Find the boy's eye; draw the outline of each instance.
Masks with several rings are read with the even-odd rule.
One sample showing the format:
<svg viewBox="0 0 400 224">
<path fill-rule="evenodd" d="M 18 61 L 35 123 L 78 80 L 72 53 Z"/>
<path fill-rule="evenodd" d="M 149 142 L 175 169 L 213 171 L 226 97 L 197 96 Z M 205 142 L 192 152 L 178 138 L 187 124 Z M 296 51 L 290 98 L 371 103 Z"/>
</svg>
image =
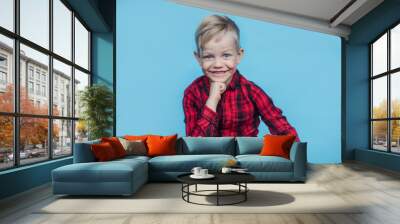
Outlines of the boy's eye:
<svg viewBox="0 0 400 224">
<path fill-rule="evenodd" d="M 225 58 L 228 58 L 232 56 L 232 54 L 227 53 L 223 54 L 224 59 Z"/>
<path fill-rule="evenodd" d="M 210 55 L 205 55 L 201 57 L 204 59 L 210 59 L 214 56 Z"/>
</svg>

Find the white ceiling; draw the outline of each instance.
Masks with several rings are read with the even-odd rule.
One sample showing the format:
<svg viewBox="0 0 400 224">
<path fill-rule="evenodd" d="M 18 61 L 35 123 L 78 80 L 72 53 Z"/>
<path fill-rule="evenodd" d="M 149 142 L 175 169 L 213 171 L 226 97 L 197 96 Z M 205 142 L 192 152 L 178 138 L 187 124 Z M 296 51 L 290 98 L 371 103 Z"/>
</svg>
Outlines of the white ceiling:
<svg viewBox="0 0 400 224">
<path fill-rule="evenodd" d="M 246 4 L 249 5 L 262 8 L 273 9 L 294 14 L 316 18 L 318 19 L 329 20 L 347 4 L 352 0 L 253 0 L 249 1 L 243 0 L 224 0 L 227 2 Z"/>
<path fill-rule="evenodd" d="M 260 20 L 319 32 L 331 34 L 347 38 L 351 31 L 351 26 L 363 16 L 380 4 L 384 0 L 171 0 L 177 3 L 201 8 Z"/>
</svg>

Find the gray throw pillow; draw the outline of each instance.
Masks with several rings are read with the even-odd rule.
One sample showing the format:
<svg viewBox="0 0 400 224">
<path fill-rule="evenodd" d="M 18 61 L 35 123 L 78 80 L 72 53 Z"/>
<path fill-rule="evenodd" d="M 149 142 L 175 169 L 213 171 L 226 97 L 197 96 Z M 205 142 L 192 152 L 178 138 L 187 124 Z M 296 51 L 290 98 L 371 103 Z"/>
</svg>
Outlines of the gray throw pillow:
<svg viewBox="0 0 400 224">
<path fill-rule="evenodd" d="M 145 145 L 143 141 L 139 140 L 134 140 L 134 141 L 123 139 L 125 138 L 119 138 L 120 141 L 128 156 L 129 155 L 135 155 L 146 156 L 147 154 L 147 150 Z"/>
</svg>

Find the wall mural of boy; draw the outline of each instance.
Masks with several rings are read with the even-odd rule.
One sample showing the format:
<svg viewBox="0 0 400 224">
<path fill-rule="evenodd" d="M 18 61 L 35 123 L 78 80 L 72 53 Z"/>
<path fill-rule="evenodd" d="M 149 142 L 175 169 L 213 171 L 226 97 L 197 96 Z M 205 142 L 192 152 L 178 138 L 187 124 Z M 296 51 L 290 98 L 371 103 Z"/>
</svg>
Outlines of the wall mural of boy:
<svg viewBox="0 0 400 224">
<path fill-rule="evenodd" d="M 260 117 L 270 130 L 271 134 L 278 135 L 296 135 L 296 141 L 300 141 L 295 128 L 290 125 L 286 118 L 282 115 L 282 111 L 274 105 L 272 100 L 261 88 L 240 74 L 237 68 L 244 54 L 244 50 L 240 46 L 240 32 L 235 22 L 226 16 L 212 15 L 203 19 L 196 31 L 195 38 L 197 49 L 194 53 L 195 57 L 202 69 L 203 75 L 194 80 L 184 91 L 183 106 L 185 116 L 186 136 L 257 136 L 260 122 Z"/>
</svg>

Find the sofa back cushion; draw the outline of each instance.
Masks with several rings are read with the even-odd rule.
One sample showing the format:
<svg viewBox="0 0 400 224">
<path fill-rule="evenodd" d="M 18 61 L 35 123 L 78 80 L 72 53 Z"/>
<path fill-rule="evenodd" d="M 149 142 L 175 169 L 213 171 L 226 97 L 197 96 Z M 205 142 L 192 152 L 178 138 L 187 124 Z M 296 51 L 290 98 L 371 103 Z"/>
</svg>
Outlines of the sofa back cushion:
<svg viewBox="0 0 400 224">
<path fill-rule="evenodd" d="M 180 148 L 178 146 L 179 154 L 187 154 L 191 155 L 200 154 L 218 154 L 235 155 L 235 146 L 234 137 L 181 137 Z"/>
<path fill-rule="evenodd" d="M 236 148 L 236 155 L 253 154 L 258 154 L 260 153 L 263 146 L 263 137 L 236 137 L 236 143 L 237 141 Z"/>
<path fill-rule="evenodd" d="M 94 144 L 98 144 L 101 142 L 98 138 L 98 140 L 88 141 L 85 142 L 75 143 L 74 151 L 73 156 L 73 162 L 75 163 L 79 163 L 94 162 L 97 160 L 96 159 L 92 151 L 91 150 L 91 145 Z"/>
</svg>

